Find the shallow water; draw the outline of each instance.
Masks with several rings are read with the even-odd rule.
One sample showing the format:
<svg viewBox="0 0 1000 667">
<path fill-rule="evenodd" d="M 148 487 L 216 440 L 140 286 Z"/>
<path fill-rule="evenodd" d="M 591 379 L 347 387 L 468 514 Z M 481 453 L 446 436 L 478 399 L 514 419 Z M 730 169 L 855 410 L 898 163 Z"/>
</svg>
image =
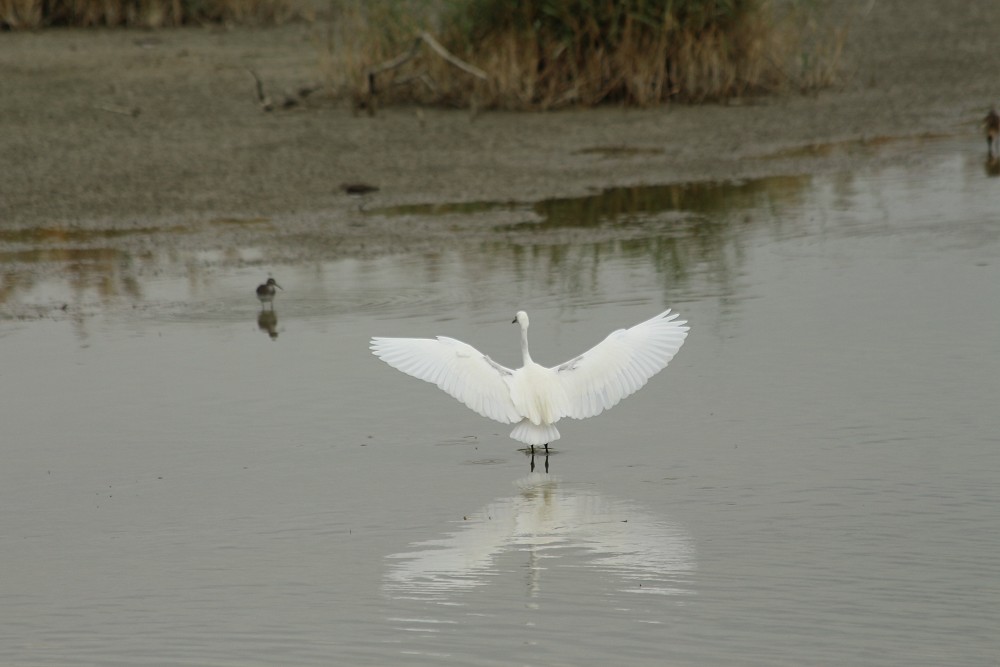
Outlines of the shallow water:
<svg viewBox="0 0 1000 667">
<path fill-rule="evenodd" d="M 1000 353 L 1000 227 L 995 214 L 999 185 L 964 143 L 921 143 L 919 159 L 851 174 L 613 190 L 587 198 L 503 207 L 524 221 L 498 224 L 492 238 L 449 244 L 438 252 L 268 267 L 246 265 L 267 250 L 235 247 L 231 263 L 196 254 L 113 255 L 56 253 L 38 236 L 36 255 L 6 258 L 3 299 L 52 310 L 42 319 L 0 321 L 3 465 L 0 469 L 0 663 L 24 665 L 114 664 L 799 665 L 985 665 L 1000 656 L 1000 490 Z M 640 321 L 670 306 L 689 320 L 693 331 L 672 365 L 640 392 L 598 419 L 565 423 L 547 474 L 538 456 L 534 474 L 503 426 L 477 416 L 434 388 L 382 365 L 365 350 L 369 335 L 451 335 L 475 344 L 509 366 L 519 362 L 513 310 L 531 312 L 533 357 L 559 363 L 617 328 Z M 251 290 L 270 269 L 282 285 L 273 322 L 261 316 Z M 488 216 L 483 209 L 381 211 L 371 215 Z M 51 277 L 23 283 L 15 262 L 51 262 Z M 182 280 L 154 269 L 166 262 L 191 267 Z M 512 226 L 533 230 L 534 243 L 507 236 Z"/>
</svg>

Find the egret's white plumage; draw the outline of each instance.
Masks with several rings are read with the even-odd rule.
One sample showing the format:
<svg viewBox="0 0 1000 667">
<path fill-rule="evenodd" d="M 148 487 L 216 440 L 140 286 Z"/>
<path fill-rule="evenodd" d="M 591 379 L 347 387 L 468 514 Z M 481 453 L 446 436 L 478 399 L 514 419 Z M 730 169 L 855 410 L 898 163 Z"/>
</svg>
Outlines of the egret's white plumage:
<svg viewBox="0 0 1000 667">
<path fill-rule="evenodd" d="M 530 445 L 546 445 L 561 437 L 554 424 L 564 417 L 581 419 L 598 415 L 641 388 L 655 374 L 666 367 L 684 342 L 689 328 L 669 310 L 630 328 L 617 330 L 588 351 L 562 364 L 549 368 L 537 364 L 530 357 L 527 337 L 528 315 L 520 310 L 513 320 L 520 325 L 523 366 L 515 370 L 504 367 L 466 343 L 442 336 L 433 339 L 373 337 L 369 347 L 377 357 L 404 373 L 435 384 L 479 414 L 502 423 L 515 423 L 511 438 Z"/>
</svg>

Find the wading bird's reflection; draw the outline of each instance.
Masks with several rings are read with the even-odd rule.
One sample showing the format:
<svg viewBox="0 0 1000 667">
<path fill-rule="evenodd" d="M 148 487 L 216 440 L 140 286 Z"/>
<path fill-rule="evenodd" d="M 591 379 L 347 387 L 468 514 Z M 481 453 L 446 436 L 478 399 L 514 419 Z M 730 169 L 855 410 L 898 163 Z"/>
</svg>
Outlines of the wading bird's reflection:
<svg viewBox="0 0 1000 667">
<path fill-rule="evenodd" d="M 530 472 L 533 473 L 535 472 L 535 448 L 532 446 L 528 452 L 530 455 Z M 544 469 L 545 473 L 549 473 L 549 451 L 547 448 L 542 452 L 544 455 Z"/>
<path fill-rule="evenodd" d="M 278 337 L 278 332 L 277 328 L 278 320 L 275 310 L 261 310 L 257 317 L 257 324 L 259 329 L 266 332 L 273 341 Z"/>
<path fill-rule="evenodd" d="M 541 473 L 533 473 L 517 482 L 519 493 L 487 505 L 479 514 L 466 517 L 458 528 L 435 539 L 412 544 L 409 551 L 391 555 L 383 587 L 392 597 L 454 602 L 459 595 L 500 581 L 510 570 L 497 565 L 505 554 L 513 554 L 528 571 L 528 596 L 538 595 L 542 573 L 559 567 L 584 568 L 615 575 L 622 591 L 671 595 L 689 592 L 684 583 L 695 566 L 695 553 L 688 533 L 680 526 L 658 519 L 630 501 L 611 500 L 593 491 L 563 485 L 556 479 Z"/>
<path fill-rule="evenodd" d="M 1000 177 L 1000 157 L 987 157 L 984 164 L 984 168 L 985 174 L 989 177 Z"/>
</svg>

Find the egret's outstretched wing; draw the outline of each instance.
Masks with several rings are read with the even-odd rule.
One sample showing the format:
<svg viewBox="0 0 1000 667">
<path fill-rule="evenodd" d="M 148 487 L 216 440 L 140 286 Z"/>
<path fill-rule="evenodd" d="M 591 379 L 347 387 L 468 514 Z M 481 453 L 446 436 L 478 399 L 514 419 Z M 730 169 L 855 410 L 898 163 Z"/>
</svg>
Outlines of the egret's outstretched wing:
<svg viewBox="0 0 1000 667">
<path fill-rule="evenodd" d="M 668 310 L 628 329 L 617 330 L 587 352 L 553 369 L 562 385 L 568 399 L 567 416 L 580 419 L 594 416 L 613 406 L 642 387 L 655 374 L 666 367 L 684 342 L 689 329 L 685 321 L 676 319 L 679 315 Z"/>
<path fill-rule="evenodd" d="M 521 420 L 521 415 L 516 411 L 503 377 L 512 374 L 511 370 L 497 363 L 471 346 L 455 339 L 440 336 L 435 339 L 415 338 L 388 338 L 376 337 L 371 339 L 370 348 L 376 356 L 395 368 L 411 376 L 433 383 L 479 414 L 502 423 L 513 423 Z"/>
</svg>

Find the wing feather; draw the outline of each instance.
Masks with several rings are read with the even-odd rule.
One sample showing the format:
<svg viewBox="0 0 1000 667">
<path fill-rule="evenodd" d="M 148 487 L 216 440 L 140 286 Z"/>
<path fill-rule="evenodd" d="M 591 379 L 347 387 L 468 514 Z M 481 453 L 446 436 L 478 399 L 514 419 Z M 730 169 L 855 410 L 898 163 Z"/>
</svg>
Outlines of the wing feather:
<svg viewBox="0 0 1000 667">
<path fill-rule="evenodd" d="M 645 385 L 651 377 L 667 366 L 685 340 L 689 327 L 669 310 L 630 328 L 617 330 L 588 351 L 554 369 L 567 395 L 569 408 L 567 416 L 579 419 L 595 416 L 612 407 Z"/>
<path fill-rule="evenodd" d="M 375 337 L 371 339 L 370 348 L 375 355 L 393 367 L 409 375 L 434 384 L 479 414 L 502 423 L 520 422 L 521 418 L 513 403 L 504 377 L 512 375 L 513 371 L 497 363 L 470 345 L 452 338 L 440 336 L 435 339 L 419 338 L 393 338 Z"/>
</svg>

